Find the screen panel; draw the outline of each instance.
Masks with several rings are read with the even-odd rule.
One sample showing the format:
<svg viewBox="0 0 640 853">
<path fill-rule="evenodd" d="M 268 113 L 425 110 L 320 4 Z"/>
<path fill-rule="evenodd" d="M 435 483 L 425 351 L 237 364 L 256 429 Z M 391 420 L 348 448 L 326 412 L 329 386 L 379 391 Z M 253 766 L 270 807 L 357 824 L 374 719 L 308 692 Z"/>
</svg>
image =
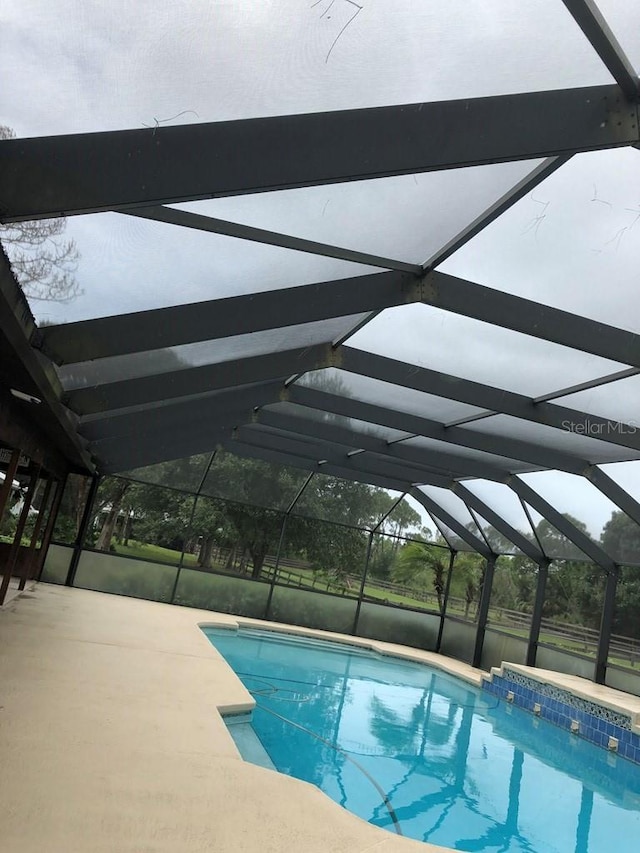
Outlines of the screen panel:
<svg viewBox="0 0 640 853">
<path fill-rule="evenodd" d="M 616 362 L 446 311 L 424 304 L 417 303 L 388 309 L 378 315 L 350 339 L 349 346 L 437 371 L 532 397 L 536 397 L 622 370 L 626 367 Z"/>
<path fill-rule="evenodd" d="M 444 422 L 477 414 L 483 411 L 477 407 L 398 386 L 385 382 L 334 368 L 324 370 L 309 372 L 299 380 L 300 384 L 387 408 L 397 412 L 399 411 Z"/>
<path fill-rule="evenodd" d="M 640 244 L 636 237 L 640 222 L 640 208 L 636 181 L 628 179 L 640 171 L 640 153 L 632 148 L 619 148 L 576 155 L 447 260 L 441 267 L 443 271 L 513 294 L 634 332 L 640 331 L 640 318 L 628 309 L 635 299 L 637 281 L 635 272 L 640 264 Z M 603 281 L 615 282 L 615 287 L 603 287 Z"/>
<path fill-rule="evenodd" d="M 440 0 L 429 4 L 416 0 L 403 0 L 390 9 L 386 2 L 356 3 L 349 0 L 302 5 L 296 0 L 282 0 L 277 4 L 177 4 L 165 0 L 152 5 L 118 1 L 88 6 L 80 0 L 62 0 L 53 6 L 45 0 L 12 0 L 4 9 L 6 40 L 0 71 L 6 84 L 5 114 L 22 135 L 80 132 L 241 118 L 481 96 L 611 82 L 608 73 L 562 4 L 553 0 L 520 0 L 516 9 L 509 0 L 494 0 L 491 6 L 466 0 Z"/>
</svg>

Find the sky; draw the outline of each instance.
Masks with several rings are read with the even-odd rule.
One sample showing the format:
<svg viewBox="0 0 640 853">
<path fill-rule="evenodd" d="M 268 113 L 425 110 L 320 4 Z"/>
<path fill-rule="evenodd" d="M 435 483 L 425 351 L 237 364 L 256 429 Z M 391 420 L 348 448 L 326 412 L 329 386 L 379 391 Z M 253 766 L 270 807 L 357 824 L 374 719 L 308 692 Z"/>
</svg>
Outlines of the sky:
<svg viewBox="0 0 640 853">
<path fill-rule="evenodd" d="M 0 14 L 0 121 L 24 137 L 171 125 L 461 98 L 611 83 L 610 76 L 560 0 L 326 0 L 231 0 L 183 3 L 117 0 L 4 0 Z M 443 264 L 442 271 L 640 333 L 636 275 L 640 265 L 640 151 L 619 149 L 576 156 Z M 114 213 L 69 218 L 66 235 L 75 240 L 81 255 L 77 275 L 83 294 L 71 304 L 31 303 L 38 320 L 58 323 L 360 275 L 372 268 L 150 222 Z M 537 161 L 520 162 L 179 205 L 196 212 L 421 263 L 537 165 Z M 621 365 L 423 306 L 386 310 L 349 341 L 352 346 L 535 397 L 622 369 Z M 597 414 L 640 423 L 640 379 L 633 378 L 606 390 L 585 391 L 558 402 Z M 640 5 L 623 0 L 600 0 L 600 7 L 637 69 L 640 65 Z M 580 514 L 596 536 L 606 520 L 601 502 L 586 499 L 580 503 Z M 217 349 L 195 348 L 185 354 L 196 364 L 216 357 Z"/>
</svg>

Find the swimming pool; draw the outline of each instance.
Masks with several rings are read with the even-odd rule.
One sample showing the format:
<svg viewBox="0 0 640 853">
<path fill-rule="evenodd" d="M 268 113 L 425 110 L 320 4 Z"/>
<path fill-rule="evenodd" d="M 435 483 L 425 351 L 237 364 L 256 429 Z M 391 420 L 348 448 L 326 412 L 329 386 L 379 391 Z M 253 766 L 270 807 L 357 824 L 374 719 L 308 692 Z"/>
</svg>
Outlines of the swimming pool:
<svg viewBox="0 0 640 853">
<path fill-rule="evenodd" d="M 633 853 L 640 848 L 640 767 L 438 670 L 350 646 L 257 630 L 204 629 L 206 634 L 257 700 L 248 733 L 243 726 L 229 726 L 244 757 L 317 785 L 339 804 L 368 821 L 393 832 L 458 850 L 497 853 Z"/>
</svg>

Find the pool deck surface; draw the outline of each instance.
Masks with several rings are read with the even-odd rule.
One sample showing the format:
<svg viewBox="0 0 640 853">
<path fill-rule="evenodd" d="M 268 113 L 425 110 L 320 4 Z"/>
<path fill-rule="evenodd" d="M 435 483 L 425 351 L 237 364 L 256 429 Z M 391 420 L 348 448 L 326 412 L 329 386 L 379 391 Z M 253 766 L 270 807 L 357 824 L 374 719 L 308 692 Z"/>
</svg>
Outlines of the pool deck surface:
<svg viewBox="0 0 640 853">
<path fill-rule="evenodd" d="M 433 665 L 478 685 L 485 674 L 453 659 L 389 644 L 151 602 L 41 583 L 0 610 L 0 851 L 11 853 L 238 853 L 429 853 L 443 849 L 404 838 L 376 828 L 345 811 L 313 786 L 242 761 L 219 713 L 249 710 L 254 704 L 252 698 L 198 626 L 259 625 L 312 636 L 328 636 Z M 537 670 L 538 677 L 632 712 L 640 710 L 640 699 L 575 678 Z"/>
<path fill-rule="evenodd" d="M 199 628 L 199 624 L 234 624 L 236 619 L 219 614 L 41 583 L 0 611 L 0 850 L 10 853 L 192 853 L 365 853 L 428 853 L 441 849 L 382 831 L 345 811 L 313 786 L 242 761 L 217 710 L 250 708 L 253 700 Z M 475 680 L 480 674 L 452 660 L 451 666 Z"/>
</svg>

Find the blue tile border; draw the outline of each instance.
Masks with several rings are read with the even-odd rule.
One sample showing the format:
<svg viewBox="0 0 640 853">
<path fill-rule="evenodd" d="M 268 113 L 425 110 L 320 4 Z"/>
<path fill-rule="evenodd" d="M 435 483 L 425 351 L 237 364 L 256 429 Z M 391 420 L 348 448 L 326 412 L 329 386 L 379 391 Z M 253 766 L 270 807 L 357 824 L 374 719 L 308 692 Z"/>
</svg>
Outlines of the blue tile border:
<svg viewBox="0 0 640 853">
<path fill-rule="evenodd" d="M 564 689 L 538 681 L 504 666 L 500 673 L 494 673 L 491 678 L 483 680 L 482 689 L 504 700 L 509 692 L 513 693 L 513 704 L 533 714 L 534 704 L 540 704 L 540 717 L 566 730 L 570 730 L 572 720 L 579 721 L 579 730 L 577 736 L 605 749 L 608 748 L 609 737 L 615 737 L 618 741 L 617 754 L 640 765 L 640 736 L 631 730 L 633 721 L 630 716 L 582 698 Z"/>
</svg>

